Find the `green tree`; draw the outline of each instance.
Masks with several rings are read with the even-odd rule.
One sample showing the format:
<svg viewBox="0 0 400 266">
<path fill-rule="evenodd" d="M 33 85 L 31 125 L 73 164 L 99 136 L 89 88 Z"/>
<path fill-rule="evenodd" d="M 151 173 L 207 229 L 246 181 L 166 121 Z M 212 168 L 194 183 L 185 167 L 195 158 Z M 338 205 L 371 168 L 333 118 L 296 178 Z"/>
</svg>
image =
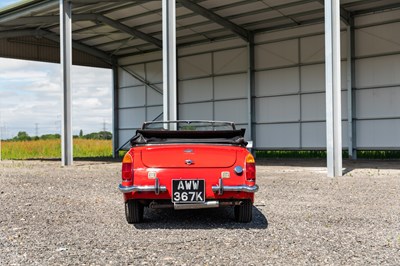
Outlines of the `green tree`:
<svg viewBox="0 0 400 266">
<path fill-rule="evenodd" d="M 79 133 L 79 137 L 82 138 L 83 136 L 83 130 L 81 129 Z"/>
<path fill-rule="evenodd" d="M 101 132 L 92 133 L 84 135 L 83 138 L 88 139 L 104 139 L 108 140 L 112 139 L 112 133 L 107 131 L 99 131 Z"/>
<path fill-rule="evenodd" d="M 24 141 L 31 140 L 31 138 L 28 134 L 27 132 L 23 131 L 19 131 L 17 135 L 14 139 L 15 140 Z"/>
<path fill-rule="evenodd" d="M 44 135 L 43 135 L 39 138 L 43 140 L 54 139 L 59 139 L 61 138 L 60 134 L 46 134 Z"/>
</svg>

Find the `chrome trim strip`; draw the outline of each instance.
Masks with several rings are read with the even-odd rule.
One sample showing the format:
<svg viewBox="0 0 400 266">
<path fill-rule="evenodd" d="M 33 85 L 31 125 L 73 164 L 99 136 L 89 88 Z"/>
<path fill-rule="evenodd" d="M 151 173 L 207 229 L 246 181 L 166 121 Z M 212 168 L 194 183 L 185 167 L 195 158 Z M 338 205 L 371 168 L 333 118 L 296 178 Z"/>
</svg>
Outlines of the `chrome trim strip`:
<svg viewBox="0 0 400 266">
<path fill-rule="evenodd" d="M 212 208 L 218 208 L 219 206 L 219 201 L 207 201 L 203 203 L 181 203 L 179 204 L 175 203 L 174 205 L 174 209 L 177 210 L 197 209 Z"/>
<path fill-rule="evenodd" d="M 243 192 L 254 193 L 258 191 L 259 187 L 258 185 L 251 186 L 245 185 L 231 186 L 221 185 L 223 186 L 216 185 L 212 187 L 213 192 L 218 192 L 219 195 L 223 195 L 221 193 L 221 191 L 226 192 Z"/>
<path fill-rule="evenodd" d="M 157 192 L 157 191 L 161 192 L 165 192 L 167 191 L 166 186 L 159 186 L 159 188 L 158 188 L 155 186 L 123 186 L 121 183 L 119 186 L 119 190 L 123 193 L 139 192 Z"/>
</svg>

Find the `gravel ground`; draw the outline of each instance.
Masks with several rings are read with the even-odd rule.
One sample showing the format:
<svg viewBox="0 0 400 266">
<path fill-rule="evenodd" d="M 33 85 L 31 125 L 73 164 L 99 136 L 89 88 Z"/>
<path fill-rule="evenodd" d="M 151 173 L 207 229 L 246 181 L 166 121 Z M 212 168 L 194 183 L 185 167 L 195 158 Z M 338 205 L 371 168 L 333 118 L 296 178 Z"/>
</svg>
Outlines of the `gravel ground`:
<svg viewBox="0 0 400 266">
<path fill-rule="evenodd" d="M 156 210 L 145 211 L 145 223 L 135 226 L 126 224 L 122 197 L 117 188 L 119 181 L 120 163 L 108 162 L 75 162 L 73 167 L 61 168 L 59 162 L 21 161 L 0 161 L 0 265 L 253 265 L 400 265 L 400 165 L 398 161 L 392 162 L 373 161 L 345 162 L 346 176 L 339 178 L 327 178 L 323 160 L 289 161 L 264 160 L 259 162 L 257 169 L 260 189 L 256 196 L 253 223 L 239 224 L 234 222 L 232 208 L 190 211 Z"/>
</svg>

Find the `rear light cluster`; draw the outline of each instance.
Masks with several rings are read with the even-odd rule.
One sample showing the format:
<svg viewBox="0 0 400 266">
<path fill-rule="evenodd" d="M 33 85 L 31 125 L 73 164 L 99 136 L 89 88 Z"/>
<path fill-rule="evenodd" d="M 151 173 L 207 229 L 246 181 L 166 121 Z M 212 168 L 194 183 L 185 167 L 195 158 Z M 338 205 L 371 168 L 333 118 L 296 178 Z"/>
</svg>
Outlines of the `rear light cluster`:
<svg viewBox="0 0 400 266">
<path fill-rule="evenodd" d="M 251 153 L 246 156 L 245 162 L 246 176 L 246 180 L 249 181 L 254 182 L 256 178 L 256 173 L 255 160 Z"/>
<path fill-rule="evenodd" d="M 125 155 L 122 162 L 122 180 L 127 181 L 132 181 L 133 177 L 133 157 L 129 152 L 125 154 Z"/>
</svg>

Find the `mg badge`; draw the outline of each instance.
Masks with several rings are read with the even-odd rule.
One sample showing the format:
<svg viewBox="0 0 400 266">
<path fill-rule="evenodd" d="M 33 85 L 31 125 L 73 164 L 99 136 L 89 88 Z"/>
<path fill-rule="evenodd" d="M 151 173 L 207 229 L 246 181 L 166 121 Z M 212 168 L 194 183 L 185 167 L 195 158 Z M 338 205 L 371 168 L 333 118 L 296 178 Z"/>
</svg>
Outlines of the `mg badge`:
<svg viewBox="0 0 400 266">
<path fill-rule="evenodd" d="M 187 160 L 185 160 L 185 164 L 187 165 L 191 165 L 194 164 L 194 161 L 193 161 L 189 159 Z"/>
</svg>

